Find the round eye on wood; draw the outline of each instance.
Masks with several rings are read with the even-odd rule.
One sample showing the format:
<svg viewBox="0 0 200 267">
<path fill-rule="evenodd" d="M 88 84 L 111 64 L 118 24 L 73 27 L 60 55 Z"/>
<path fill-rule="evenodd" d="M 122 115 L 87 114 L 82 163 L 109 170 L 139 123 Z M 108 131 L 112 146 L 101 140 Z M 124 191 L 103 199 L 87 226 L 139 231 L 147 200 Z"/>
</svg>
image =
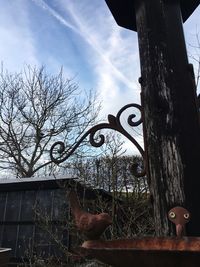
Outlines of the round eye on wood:
<svg viewBox="0 0 200 267">
<path fill-rule="evenodd" d="M 174 212 L 170 212 L 169 215 L 170 218 L 173 219 L 177 216 L 176 215 Z"/>
<path fill-rule="evenodd" d="M 185 219 L 189 219 L 190 215 L 189 213 L 185 213 L 184 216 Z"/>
</svg>

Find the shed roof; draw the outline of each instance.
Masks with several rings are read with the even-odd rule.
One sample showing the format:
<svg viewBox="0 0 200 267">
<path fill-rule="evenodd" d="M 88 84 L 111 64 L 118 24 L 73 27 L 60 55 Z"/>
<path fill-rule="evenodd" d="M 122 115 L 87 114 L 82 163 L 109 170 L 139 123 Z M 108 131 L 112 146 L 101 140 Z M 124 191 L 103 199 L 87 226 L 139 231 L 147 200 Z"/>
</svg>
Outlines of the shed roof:
<svg viewBox="0 0 200 267">
<path fill-rule="evenodd" d="M 105 0 L 110 10 L 118 25 L 131 30 L 137 31 L 136 24 L 135 12 L 134 7 L 134 0 Z M 200 3 L 200 0 L 180 0 L 181 11 L 182 13 L 183 22 L 185 22 L 190 16 Z M 152 0 L 147 0 L 150 1 Z"/>
<path fill-rule="evenodd" d="M 113 195 L 103 189 L 99 188 L 96 188 L 89 184 L 86 184 L 85 182 L 78 178 L 70 175 L 58 175 L 56 176 L 40 176 L 36 177 L 20 178 L 12 178 L 0 179 L 0 192 L 10 192 L 23 191 L 36 190 L 55 189 L 64 188 L 68 183 L 68 185 L 76 187 L 80 192 L 80 194 L 83 194 L 83 190 L 87 195 L 88 199 L 92 198 L 91 199 L 96 197 L 96 194 L 100 194 L 103 197 L 111 199 Z"/>
<path fill-rule="evenodd" d="M 3 191 L 9 191 L 28 190 L 34 190 L 39 189 L 42 187 L 43 189 L 48 188 L 48 189 L 53 188 L 59 188 L 59 182 L 64 181 L 77 180 L 77 178 L 76 177 L 68 176 L 42 176 L 38 177 L 18 178 L 14 178 L 0 179 L 0 192 Z"/>
</svg>

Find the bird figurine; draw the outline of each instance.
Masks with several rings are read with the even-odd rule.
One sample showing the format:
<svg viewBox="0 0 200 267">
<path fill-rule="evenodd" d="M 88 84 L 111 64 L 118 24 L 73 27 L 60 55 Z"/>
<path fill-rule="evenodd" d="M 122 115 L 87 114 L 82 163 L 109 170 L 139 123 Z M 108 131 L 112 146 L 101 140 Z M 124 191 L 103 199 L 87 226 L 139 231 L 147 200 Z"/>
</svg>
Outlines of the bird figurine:
<svg viewBox="0 0 200 267">
<path fill-rule="evenodd" d="M 174 223 L 176 227 L 176 233 L 177 237 L 181 237 L 185 235 L 185 224 L 189 222 L 191 217 L 191 215 L 189 211 L 182 207 L 177 206 L 177 207 L 172 208 L 168 213 L 168 217 L 170 221 Z"/>
<path fill-rule="evenodd" d="M 69 194 L 69 199 L 71 207 L 71 210 L 75 220 L 75 223 L 78 229 L 81 233 L 83 233 L 87 240 L 95 240 L 100 239 L 100 237 L 104 231 L 108 226 L 112 224 L 112 220 L 109 214 L 107 213 L 93 214 L 86 212 L 81 208 L 76 192 L 72 189 Z"/>
</svg>

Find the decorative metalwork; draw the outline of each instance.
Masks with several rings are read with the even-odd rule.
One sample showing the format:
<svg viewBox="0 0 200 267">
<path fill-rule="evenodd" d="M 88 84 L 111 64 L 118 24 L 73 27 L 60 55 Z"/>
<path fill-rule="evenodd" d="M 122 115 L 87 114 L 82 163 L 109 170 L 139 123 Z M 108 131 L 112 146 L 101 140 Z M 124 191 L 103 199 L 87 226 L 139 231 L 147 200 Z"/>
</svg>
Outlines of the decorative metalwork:
<svg viewBox="0 0 200 267">
<path fill-rule="evenodd" d="M 190 212 L 186 209 L 180 206 L 177 206 L 173 208 L 168 212 L 168 218 L 171 222 L 175 224 L 176 228 L 176 233 L 177 237 L 181 237 L 185 235 L 186 233 L 185 228 L 185 224 L 187 224 L 190 220 L 191 216 Z"/>
<path fill-rule="evenodd" d="M 91 128 L 85 133 L 71 150 L 72 151 L 65 151 L 65 144 L 61 141 L 55 142 L 52 146 L 50 150 L 50 155 L 51 159 L 54 163 L 59 164 L 63 162 L 69 158 L 79 146 L 86 137 L 89 136 L 89 140 L 91 145 L 94 147 L 101 147 L 105 142 L 105 137 L 101 132 L 98 136 L 98 140 L 97 138 L 95 138 L 97 132 L 103 129 L 111 129 L 116 131 L 120 133 L 130 140 L 133 143 L 140 153 L 143 159 L 144 164 L 143 169 L 143 170 L 138 171 L 138 166 L 133 166 L 132 171 L 133 171 L 135 176 L 140 177 L 144 176 L 146 173 L 145 162 L 145 158 L 144 160 L 145 155 L 144 151 L 137 141 L 126 131 L 122 125 L 120 120 L 122 113 L 126 110 L 130 108 L 135 108 L 139 110 L 140 112 L 140 116 L 138 120 L 134 121 L 137 115 L 133 114 L 129 115 L 127 121 L 128 125 L 132 127 L 136 127 L 140 125 L 142 122 L 142 108 L 141 106 L 137 104 L 132 103 L 127 105 L 126 105 L 122 108 L 119 111 L 116 116 L 116 117 L 110 114 L 108 116 L 108 122 L 106 123 L 101 123 Z"/>
</svg>

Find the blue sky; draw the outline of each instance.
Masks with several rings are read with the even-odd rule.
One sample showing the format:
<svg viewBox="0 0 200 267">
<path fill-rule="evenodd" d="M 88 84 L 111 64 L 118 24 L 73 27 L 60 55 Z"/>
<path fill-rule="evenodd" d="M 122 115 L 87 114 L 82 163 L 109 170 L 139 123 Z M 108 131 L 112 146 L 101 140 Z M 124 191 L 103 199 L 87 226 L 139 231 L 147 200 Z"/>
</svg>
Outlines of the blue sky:
<svg viewBox="0 0 200 267">
<path fill-rule="evenodd" d="M 115 22 L 108 9 L 104 0 L 0 0 L 0 34 L 1 38 L 0 51 L 0 59 L 4 64 L 5 68 L 12 71 L 19 71 L 23 68 L 24 64 L 39 65 L 44 64 L 50 73 L 57 73 L 62 65 L 63 66 L 65 75 L 69 78 L 75 77 L 75 80 L 83 90 L 93 90 L 97 91 L 102 102 L 102 114 L 106 114 L 110 113 L 114 114 L 125 104 L 133 102 L 139 103 L 140 88 L 138 82 L 138 78 L 140 74 L 139 57 L 136 33 L 119 27 Z M 184 25 L 186 41 L 187 45 L 196 43 L 195 36 L 197 32 L 200 32 L 199 20 L 200 14 L 200 8 L 199 6 L 193 14 Z M 197 53 L 190 48 L 190 53 Z"/>
</svg>

